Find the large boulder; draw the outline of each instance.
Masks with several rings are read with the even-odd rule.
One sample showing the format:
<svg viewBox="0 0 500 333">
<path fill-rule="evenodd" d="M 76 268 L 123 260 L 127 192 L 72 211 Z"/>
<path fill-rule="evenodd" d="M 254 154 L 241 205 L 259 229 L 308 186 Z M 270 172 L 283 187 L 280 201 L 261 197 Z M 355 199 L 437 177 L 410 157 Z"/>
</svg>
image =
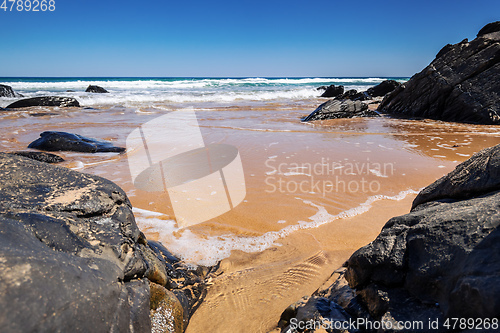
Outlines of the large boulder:
<svg viewBox="0 0 500 333">
<path fill-rule="evenodd" d="M 0 97 L 6 97 L 11 98 L 18 97 L 22 97 L 22 95 L 15 92 L 10 86 L 6 85 L 0 84 Z"/>
<path fill-rule="evenodd" d="M 43 97 L 36 97 L 24 99 L 14 102 L 7 106 L 7 109 L 12 108 L 20 108 L 38 106 L 47 106 L 70 107 L 79 107 L 80 105 L 76 99 L 67 97 L 60 97 L 47 96 Z"/>
<path fill-rule="evenodd" d="M 48 151 L 69 151 L 93 153 L 112 152 L 124 152 L 126 148 L 120 147 L 115 147 L 112 143 L 89 138 L 76 134 L 53 131 L 47 131 L 41 133 L 39 138 L 31 143 L 27 148 L 30 148 Z"/>
<path fill-rule="evenodd" d="M 328 119 L 344 118 L 363 117 L 367 117 L 378 116 L 378 113 L 374 111 L 368 110 L 368 106 L 360 101 L 343 100 L 343 101 L 334 99 L 336 100 L 330 100 L 322 104 L 314 111 L 309 115 L 302 119 L 303 122 Z"/>
<path fill-rule="evenodd" d="M 0 325 L 2 332 L 147 332 L 156 327 L 159 332 L 168 331 L 169 327 L 175 327 L 175 332 L 182 332 L 203 291 L 203 278 L 178 261 L 170 261 L 168 251 L 158 243 L 151 245 L 137 227 L 129 200 L 121 188 L 108 180 L 10 154 L 0 153 Z M 152 295 L 150 290 L 167 289 L 166 293 Z M 154 304 L 163 304 L 163 311 L 154 308 Z"/>
<path fill-rule="evenodd" d="M 368 89 L 367 92 L 371 97 L 377 97 L 384 96 L 389 93 L 391 92 L 401 85 L 400 83 L 394 80 L 386 80 L 375 86 Z"/>
<path fill-rule="evenodd" d="M 401 86 L 385 97 L 378 110 L 386 113 L 457 122 L 488 124 L 500 124 L 500 92 L 498 88 L 500 84 L 500 22 L 494 22 L 485 26 L 471 43 L 467 39 L 454 45 L 447 44 L 437 55 L 430 65 L 420 72 L 414 75 L 408 82 Z"/>
<path fill-rule="evenodd" d="M 382 321 L 390 325 L 400 322 L 420 320 L 425 324 L 424 329 L 406 329 L 407 332 L 426 331 L 431 323 L 437 323 L 434 331 L 448 331 L 444 324 L 446 318 L 489 318 L 491 325 L 491 319 L 500 317 L 500 285 L 498 281 L 500 269 L 500 144 L 482 151 L 458 166 L 455 170 L 424 189 L 417 197 L 409 214 L 393 218 L 386 223 L 378 237 L 374 241 L 358 250 L 349 259 L 341 272 L 330 286 L 319 290 L 302 306 L 314 315 L 299 317 L 305 312 L 296 309 L 283 325 L 292 325 L 291 318 L 311 319 L 317 317 L 328 319 L 331 313 L 339 313 L 338 305 L 355 321 L 359 318 L 363 320 Z M 343 322 L 350 318 L 344 315 Z M 367 329 L 364 325 L 356 329 Z M 385 332 L 394 330 L 380 330 Z"/>
<path fill-rule="evenodd" d="M 336 97 L 343 94 L 344 92 L 344 86 L 340 85 L 339 86 L 331 85 L 327 87 L 323 93 L 320 97 Z"/>
<path fill-rule="evenodd" d="M 95 85 L 89 85 L 85 91 L 85 92 L 96 93 L 110 93 L 107 90 L 99 86 Z"/>
</svg>

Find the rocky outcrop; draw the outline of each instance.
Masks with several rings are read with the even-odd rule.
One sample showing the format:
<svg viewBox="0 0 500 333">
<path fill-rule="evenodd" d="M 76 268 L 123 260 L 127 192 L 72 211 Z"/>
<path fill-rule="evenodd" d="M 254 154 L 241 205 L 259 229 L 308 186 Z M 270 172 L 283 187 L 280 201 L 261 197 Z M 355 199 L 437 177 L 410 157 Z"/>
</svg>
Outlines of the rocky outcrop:
<svg viewBox="0 0 500 333">
<path fill-rule="evenodd" d="M 202 270 L 191 271 L 181 262 L 174 259 L 160 243 L 150 244 L 137 227 L 128 198 L 118 186 L 108 180 L 10 154 L 0 153 L 0 323 L 2 332 L 149 332 L 153 326 L 160 332 L 181 332 L 186 328 L 188 319 L 203 295 L 204 289 Z"/>
<path fill-rule="evenodd" d="M 437 55 L 430 65 L 419 73 L 414 75 L 409 81 L 389 94 L 377 109 L 382 112 L 413 117 L 420 117 L 447 121 L 486 124 L 500 124 L 500 93 L 498 88 L 500 84 L 500 21 L 489 24 L 482 29 L 474 40 L 470 42 L 466 39 L 455 45 L 446 45 Z"/>
<path fill-rule="evenodd" d="M 366 104 L 359 101 L 343 100 L 345 101 L 335 100 L 331 100 L 322 104 L 314 111 L 308 116 L 302 119 L 303 122 L 328 119 L 344 118 L 363 117 L 367 117 L 378 116 L 378 113 L 374 111 L 368 110 L 368 106 Z"/>
<path fill-rule="evenodd" d="M 379 97 L 384 96 L 389 93 L 393 91 L 402 84 L 394 80 L 385 80 L 379 84 L 367 90 L 367 94 L 372 97 Z"/>
<path fill-rule="evenodd" d="M 5 97 L 12 98 L 19 97 L 23 97 L 22 95 L 17 93 L 9 86 L 0 84 L 0 97 Z"/>
<path fill-rule="evenodd" d="M 294 320 L 327 319 L 344 322 L 350 320 L 383 321 L 395 326 L 397 321 L 424 321 L 425 329 L 408 329 L 404 332 L 426 331 L 430 322 L 439 321 L 440 325 L 435 331 L 448 331 L 443 325 L 445 318 L 498 318 L 500 314 L 500 287 L 498 280 L 500 269 L 500 145 L 482 151 L 460 165 L 452 172 L 421 191 L 415 200 L 410 214 L 392 218 L 386 223 L 378 237 L 371 243 L 355 252 L 346 263 L 345 268 L 339 272 L 329 287 L 318 290 L 314 295 L 298 307 L 289 309 L 281 327 L 287 327 Z M 380 332 L 391 332 L 396 330 L 387 329 Z"/>
<path fill-rule="evenodd" d="M 7 109 L 12 108 L 20 108 L 38 106 L 47 106 L 70 107 L 79 107 L 80 105 L 76 99 L 67 97 L 59 97 L 48 96 L 44 97 L 36 97 L 24 99 L 15 102 L 7 106 Z"/>
<path fill-rule="evenodd" d="M 340 85 L 339 86 L 331 85 L 327 87 L 323 93 L 320 97 L 336 97 L 343 94 L 344 92 L 344 86 Z"/>
<path fill-rule="evenodd" d="M 89 85 L 85 91 L 85 92 L 94 93 L 110 93 L 107 90 L 99 86 L 95 85 Z"/>
<path fill-rule="evenodd" d="M 126 148 L 113 146 L 112 143 L 84 137 L 80 135 L 71 133 L 52 131 L 47 131 L 40 134 L 40 138 L 32 142 L 27 148 L 30 148 L 48 151 L 70 151 L 91 153 L 114 152 L 124 152 Z"/>
<path fill-rule="evenodd" d="M 64 162 L 63 158 L 57 155 L 43 152 L 23 151 L 18 151 L 16 152 L 12 152 L 11 154 L 17 155 L 25 157 L 42 162 L 49 163 L 59 163 Z"/>
</svg>

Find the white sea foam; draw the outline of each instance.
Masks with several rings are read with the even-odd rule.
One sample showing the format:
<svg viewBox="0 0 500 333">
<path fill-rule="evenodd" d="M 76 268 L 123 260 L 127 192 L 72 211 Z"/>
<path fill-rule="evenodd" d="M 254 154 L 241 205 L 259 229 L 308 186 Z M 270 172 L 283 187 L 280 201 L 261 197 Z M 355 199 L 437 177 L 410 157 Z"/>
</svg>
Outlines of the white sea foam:
<svg viewBox="0 0 500 333">
<path fill-rule="evenodd" d="M 263 251 L 273 246 L 280 246 L 279 240 L 298 230 L 316 228 L 322 225 L 338 220 L 352 217 L 368 212 L 376 201 L 387 200 L 399 201 L 411 194 L 418 194 L 415 190 L 410 189 L 401 192 L 394 196 L 380 195 L 372 196 L 358 206 L 347 210 L 335 215 L 328 213 L 325 207 L 300 198 L 296 198 L 306 204 L 316 208 L 317 212 L 306 221 L 299 221 L 295 224 L 289 225 L 278 231 L 270 231 L 260 236 L 252 237 L 243 237 L 230 234 L 219 236 L 208 236 L 200 237 L 188 229 L 178 230 L 175 221 L 162 219 L 162 214 L 142 209 L 134 208 L 133 211 L 140 228 L 159 234 L 159 239 L 165 243 L 173 254 L 194 265 L 214 265 L 219 261 L 230 256 L 232 250 L 239 250 L 249 253 Z"/>
<path fill-rule="evenodd" d="M 239 79 L 230 78 L 226 79 L 137 79 L 81 80 L 63 80 L 51 79 L 37 81 L 27 80 L 19 82 L 0 82 L 12 86 L 14 90 L 28 97 L 54 95 L 77 98 L 83 106 L 110 105 L 134 105 L 140 103 L 228 103 L 238 101 L 296 100 L 318 97 L 322 93 L 316 89 L 318 85 L 343 84 L 346 90 L 351 89 L 362 91 L 384 80 L 383 78 L 284 78 L 280 79 L 258 78 L 249 78 Z M 96 94 L 83 92 L 90 85 L 99 85 L 108 90 L 110 94 Z M 2 99 L 0 105 L 5 106 L 14 99 Z"/>
</svg>

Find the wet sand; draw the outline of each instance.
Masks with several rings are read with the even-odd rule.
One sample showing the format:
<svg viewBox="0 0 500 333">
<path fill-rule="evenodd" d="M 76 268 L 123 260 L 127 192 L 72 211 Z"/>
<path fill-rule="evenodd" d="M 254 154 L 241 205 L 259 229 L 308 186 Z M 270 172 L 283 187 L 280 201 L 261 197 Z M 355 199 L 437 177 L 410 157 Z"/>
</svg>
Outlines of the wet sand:
<svg viewBox="0 0 500 333">
<path fill-rule="evenodd" d="M 500 127 L 445 123 L 428 120 L 408 120 L 386 118 L 342 119 L 300 124 L 300 117 L 307 115 L 324 100 L 310 99 L 284 102 L 251 103 L 221 106 L 199 105 L 194 107 L 205 143 L 225 143 L 237 147 L 241 156 L 246 186 L 246 199 L 232 210 L 216 218 L 184 229 L 178 227 L 168 196 L 145 192 L 134 188 L 130 177 L 126 154 L 86 154 L 66 152 L 57 153 L 66 159 L 63 166 L 104 177 L 114 181 L 126 191 L 134 207 L 138 225 L 148 238 L 161 241 L 175 254 L 194 264 L 211 265 L 223 258 L 217 271 L 213 273 L 206 298 L 192 318 L 187 332 L 268 332 L 277 324 L 280 314 L 287 306 L 315 290 L 358 248 L 373 240 L 390 217 L 407 213 L 416 192 L 450 171 L 480 149 L 500 143 Z M 138 105 L 129 108 L 104 106 L 94 109 L 72 108 L 68 109 L 46 108 L 0 113 L 0 144 L 2 151 L 23 150 L 45 130 L 59 130 L 110 141 L 123 147 L 128 134 L 138 126 L 167 112 L 185 109 L 176 104 L 152 108 Z"/>
</svg>

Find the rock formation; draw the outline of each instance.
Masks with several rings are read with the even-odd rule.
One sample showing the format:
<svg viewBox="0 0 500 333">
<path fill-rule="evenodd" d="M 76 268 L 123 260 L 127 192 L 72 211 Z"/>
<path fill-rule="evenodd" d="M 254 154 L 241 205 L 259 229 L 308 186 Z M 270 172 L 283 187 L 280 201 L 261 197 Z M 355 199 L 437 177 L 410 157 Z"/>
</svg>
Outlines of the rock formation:
<svg viewBox="0 0 500 333">
<path fill-rule="evenodd" d="M 2 332 L 114 332 L 149 332 L 153 326 L 160 332 L 181 332 L 186 328 L 188 320 L 204 293 L 203 270 L 192 271 L 174 257 L 159 243 L 148 241 L 137 227 L 128 198 L 118 186 L 105 179 L 40 162 L 16 155 L 0 153 L 0 323 Z"/>
<path fill-rule="evenodd" d="M 448 44 L 440 51 L 430 65 L 420 72 L 416 74 L 406 83 L 385 97 L 378 109 L 381 112 L 412 117 L 420 117 L 447 121 L 486 124 L 500 124 L 500 21 L 486 25 L 478 34 L 476 38 L 470 42 L 466 39 L 454 45 Z"/>
</svg>

